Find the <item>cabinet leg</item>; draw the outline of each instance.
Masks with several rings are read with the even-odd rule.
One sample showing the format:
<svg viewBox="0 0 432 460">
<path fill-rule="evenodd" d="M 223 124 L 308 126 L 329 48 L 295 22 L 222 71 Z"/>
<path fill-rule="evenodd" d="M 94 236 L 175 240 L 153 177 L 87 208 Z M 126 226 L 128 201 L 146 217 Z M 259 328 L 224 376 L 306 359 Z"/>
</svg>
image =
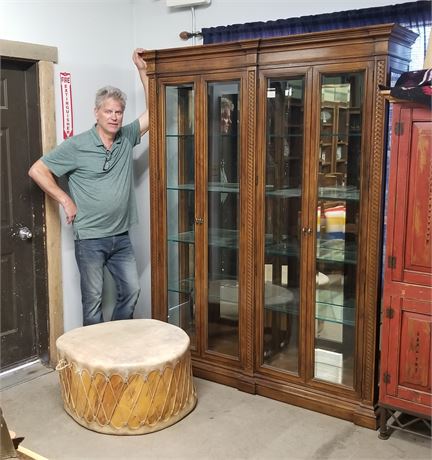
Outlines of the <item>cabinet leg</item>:
<svg viewBox="0 0 432 460">
<path fill-rule="evenodd" d="M 387 412 L 385 408 L 380 406 L 379 410 L 380 414 L 380 423 L 379 436 L 378 434 L 379 439 L 386 440 L 390 437 L 391 433 L 392 430 L 387 426 Z"/>
</svg>

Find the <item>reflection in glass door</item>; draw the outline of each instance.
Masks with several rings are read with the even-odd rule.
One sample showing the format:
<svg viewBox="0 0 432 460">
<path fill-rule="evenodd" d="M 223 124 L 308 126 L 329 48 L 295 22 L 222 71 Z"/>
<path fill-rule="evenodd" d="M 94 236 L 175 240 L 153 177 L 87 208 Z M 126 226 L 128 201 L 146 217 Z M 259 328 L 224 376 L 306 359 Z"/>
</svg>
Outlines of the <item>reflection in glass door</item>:
<svg viewBox="0 0 432 460">
<path fill-rule="evenodd" d="M 240 85 L 239 81 L 208 83 L 208 190 L 208 329 L 207 344 L 208 350 L 235 357 L 239 356 L 239 224 L 240 214 L 239 210 L 240 192 L 239 182 L 240 160 L 240 134 L 239 97 Z"/>
<path fill-rule="evenodd" d="M 267 124 L 265 168 L 265 230 L 263 322 L 263 362 L 267 365 L 292 372 L 297 374 L 299 369 L 299 333 L 300 243 L 300 232 L 302 197 L 302 179 L 304 148 L 304 77 L 291 77 L 289 78 L 268 79 L 267 90 Z"/>
<path fill-rule="evenodd" d="M 357 261 L 359 230 L 358 226 L 360 207 L 360 170 L 362 150 L 361 138 L 363 119 L 363 73 L 347 73 L 343 74 L 321 75 L 321 86 L 320 147 L 317 161 L 319 162 L 318 175 L 317 241 L 316 250 L 316 282 L 315 359 L 314 374 L 315 378 L 352 387 L 354 386 L 355 356 L 356 299 Z"/>
<path fill-rule="evenodd" d="M 167 250 L 168 258 L 167 262 L 168 288 L 168 321 L 184 329 L 189 335 L 191 339 L 191 347 L 196 348 L 194 285 L 194 262 L 195 246 L 194 223 L 195 192 L 194 157 L 194 87 L 190 84 L 175 86 L 167 86 L 165 93 L 166 100 L 165 137 L 167 197 Z"/>
</svg>

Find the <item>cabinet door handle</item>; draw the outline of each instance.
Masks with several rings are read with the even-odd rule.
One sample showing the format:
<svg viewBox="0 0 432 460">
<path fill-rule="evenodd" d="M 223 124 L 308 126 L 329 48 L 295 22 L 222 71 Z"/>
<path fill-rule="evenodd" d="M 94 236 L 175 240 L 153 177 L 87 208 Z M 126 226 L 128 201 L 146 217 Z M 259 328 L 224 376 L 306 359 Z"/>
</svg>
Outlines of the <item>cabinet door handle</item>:
<svg viewBox="0 0 432 460">
<path fill-rule="evenodd" d="M 301 230 L 304 235 L 306 235 L 307 231 L 307 228 L 306 227 L 302 227 L 302 230 Z"/>
<path fill-rule="evenodd" d="M 203 224 L 204 220 L 203 218 L 195 218 L 195 223 L 199 225 L 202 224 Z"/>
<path fill-rule="evenodd" d="M 312 228 L 308 227 L 307 230 L 307 234 L 310 235 L 312 234 Z"/>
</svg>

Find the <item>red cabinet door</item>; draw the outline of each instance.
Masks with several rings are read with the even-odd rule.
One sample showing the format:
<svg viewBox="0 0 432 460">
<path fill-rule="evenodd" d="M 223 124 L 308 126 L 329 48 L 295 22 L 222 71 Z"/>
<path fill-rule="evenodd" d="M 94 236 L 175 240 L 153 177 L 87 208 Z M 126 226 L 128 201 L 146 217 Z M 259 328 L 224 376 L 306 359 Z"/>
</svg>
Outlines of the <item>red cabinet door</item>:
<svg viewBox="0 0 432 460">
<path fill-rule="evenodd" d="M 390 270 L 389 275 L 392 281 L 396 281 L 427 286 L 432 285 L 432 133 L 431 112 L 425 108 L 414 108 L 401 105 L 395 105 L 392 139 L 393 140 L 390 167 L 388 222 L 387 266 Z"/>
<path fill-rule="evenodd" d="M 388 340 L 383 345 L 381 390 L 384 401 L 401 409 L 405 408 L 421 414 L 430 415 L 431 399 L 431 344 L 432 318 L 431 314 L 432 302 L 402 297 L 390 297 L 390 305 L 393 311 L 393 315 L 386 316 L 383 325 L 383 331 Z"/>
</svg>

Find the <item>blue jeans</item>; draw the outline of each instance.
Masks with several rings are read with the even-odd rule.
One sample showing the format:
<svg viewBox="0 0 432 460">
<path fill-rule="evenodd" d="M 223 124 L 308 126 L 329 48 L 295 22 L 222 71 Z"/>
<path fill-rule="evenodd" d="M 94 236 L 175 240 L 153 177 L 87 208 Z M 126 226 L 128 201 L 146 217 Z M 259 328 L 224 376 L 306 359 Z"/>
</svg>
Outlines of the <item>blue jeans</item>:
<svg viewBox="0 0 432 460">
<path fill-rule="evenodd" d="M 117 291 L 117 297 L 111 320 L 132 319 L 140 291 L 136 262 L 129 236 L 127 232 L 120 235 L 109 237 L 79 240 L 75 240 L 75 254 L 80 274 L 83 311 L 83 322 L 84 326 L 103 322 L 102 309 L 102 296 L 105 265 L 115 280 Z"/>
</svg>

